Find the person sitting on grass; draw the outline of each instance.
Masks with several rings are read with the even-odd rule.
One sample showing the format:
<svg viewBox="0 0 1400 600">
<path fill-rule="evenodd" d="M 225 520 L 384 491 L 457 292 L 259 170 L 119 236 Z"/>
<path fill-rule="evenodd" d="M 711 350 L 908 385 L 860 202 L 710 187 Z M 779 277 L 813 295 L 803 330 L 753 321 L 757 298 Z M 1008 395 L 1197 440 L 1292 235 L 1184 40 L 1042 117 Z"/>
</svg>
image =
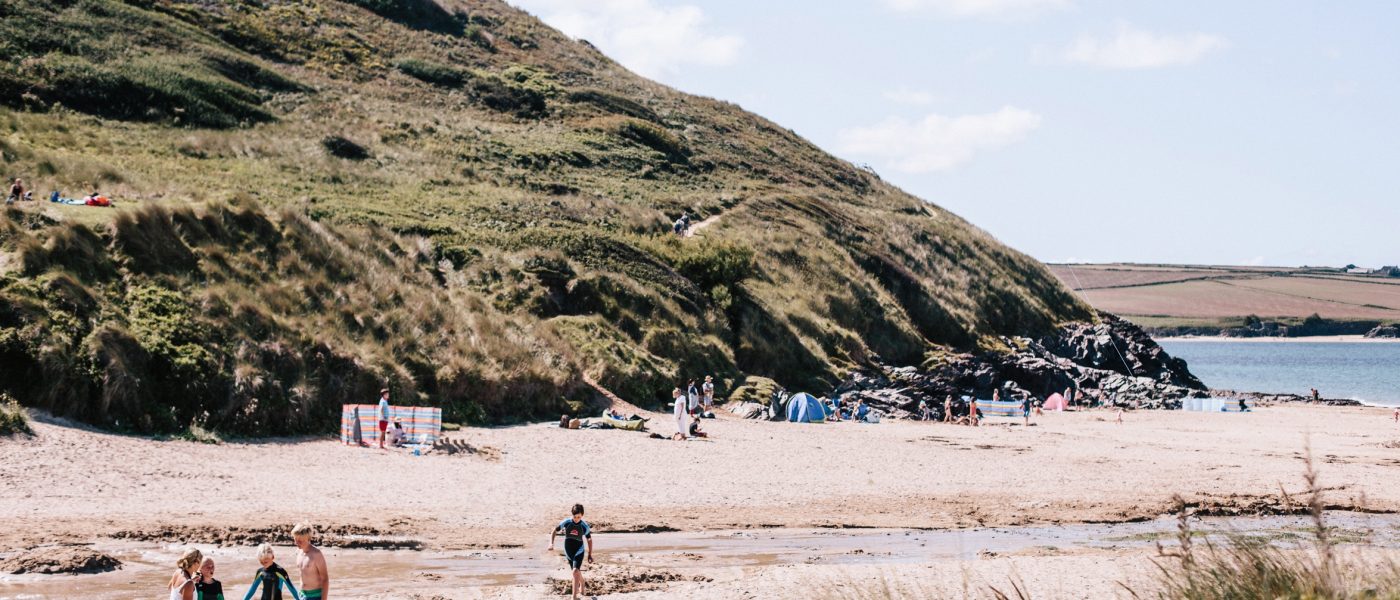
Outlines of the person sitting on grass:
<svg viewBox="0 0 1400 600">
<path fill-rule="evenodd" d="M 6 204 L 12 204 L 17 201 L 21 200 L 25 198 L 26 191 L 21 179 L 19 178 L 14 178 L 9 189 L 9 193 L 6 200 Z"/>
<path fill-rule="evenodd" d="M 215 564 L 213 559 L 206 557 L 203 561 L 195 582 L 196 600 L 225 600 L 223 593 L 221 582 L 214 578 Z"/>
<path fill-rule="evenodd" d="M 245 596 L 244 600 L 251 600 L 258 589 L 262 588 L 261 600 L 283 600 L 282 589 L 284 586 L 290 593 L 292 600 L 301 598 L 291 581 L 287 571 L 276 563 L 274 553 L 271 544 L 263 543 L 257 548 L 256 555 L 260 567 L 255 574 L 254 582 Z"/>
</svg>

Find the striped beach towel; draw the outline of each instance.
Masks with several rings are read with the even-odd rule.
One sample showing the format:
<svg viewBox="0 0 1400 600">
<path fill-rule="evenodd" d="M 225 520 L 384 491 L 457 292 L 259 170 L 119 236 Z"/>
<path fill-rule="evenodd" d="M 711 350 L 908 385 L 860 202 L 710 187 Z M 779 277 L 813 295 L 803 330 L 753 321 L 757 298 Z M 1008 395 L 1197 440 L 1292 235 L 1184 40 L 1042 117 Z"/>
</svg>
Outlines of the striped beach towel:
<svg viewBox="0 0 1400 600">
<path fill-rule="evenodd" d="M 390 405 L 390 422 L 398 421 L 403 425 L 409 442 L 417 444 L 433 444 L 441 436 L 442 424 L 442 408 L 398 406 Z M 369 404 L 342 405 L 341 438 L 344 443 L 351 444 L 377 439 L 378 406 Z"/>
</svg>

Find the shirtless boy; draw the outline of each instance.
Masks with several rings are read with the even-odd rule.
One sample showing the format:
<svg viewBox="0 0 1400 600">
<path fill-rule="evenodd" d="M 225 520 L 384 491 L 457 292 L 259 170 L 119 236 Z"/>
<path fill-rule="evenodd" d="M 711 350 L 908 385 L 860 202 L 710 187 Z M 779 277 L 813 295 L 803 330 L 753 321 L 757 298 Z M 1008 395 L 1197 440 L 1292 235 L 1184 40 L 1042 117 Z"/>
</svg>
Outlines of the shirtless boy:
<svg viewBox="0 0 1400 600">
<path fill-rule="evenodd" d="M 314 526 L 303 522 L 296 525 L 292 531 L 294 542 L 299 551 L 296 563 L 299 571 L 302 585 L 302 599 L 307 600 L 323 600 L 328 598 L 329 578 L 326 562 L 323 554 L 311 541 L 315 533 Z"/>
</svg>

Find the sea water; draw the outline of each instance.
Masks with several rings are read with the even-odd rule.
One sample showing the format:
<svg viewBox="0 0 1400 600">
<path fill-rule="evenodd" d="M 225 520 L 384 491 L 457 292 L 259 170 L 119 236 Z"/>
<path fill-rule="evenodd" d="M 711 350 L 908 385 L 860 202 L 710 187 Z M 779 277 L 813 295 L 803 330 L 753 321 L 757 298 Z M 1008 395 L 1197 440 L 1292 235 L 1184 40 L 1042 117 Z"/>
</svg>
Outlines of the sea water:
<svg viewBox="0 0 1400 600">
<path fill-rule="evenodd" d="M 1309 388 L 1316 388 L 1324 398 L 1354 399 L 1370 404 L 1393 406 L 1400 405 L 1400 343 L 1381 342 L 1231 341 L 1169 339 L 1158 341 L 1170 354 L 1187 361 L 1191 372 L 1212 388 L 1275 393 L 1309 394 Z"/>
</svg>

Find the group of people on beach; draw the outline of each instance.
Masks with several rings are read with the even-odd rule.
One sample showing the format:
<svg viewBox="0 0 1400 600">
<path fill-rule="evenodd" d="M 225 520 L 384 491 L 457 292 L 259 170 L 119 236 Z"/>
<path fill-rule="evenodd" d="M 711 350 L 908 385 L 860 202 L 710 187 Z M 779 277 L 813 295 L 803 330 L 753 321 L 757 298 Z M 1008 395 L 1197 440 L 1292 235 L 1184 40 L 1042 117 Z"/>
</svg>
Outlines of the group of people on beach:
<svg viewBox="0 0 1400 600">
<path fill-rule="evenodd" d="M 243 600 L 251 600 L 261 587 L 261 600 L 326 600 L 330 584 L 330 578 L 324 554 L 312 542 L 315 532 L 314 527 L 306 523 L 298 523 L 291 531 L 293 541 L 298 550 L 296 564 L 300 577 L 301 591 L 294 585 L 287 571 L 276 563 L 273 547 L 265 542 L 256 549 L 256 559 L 260 565 Z M 200 550 L 190 547 L 176 562 L 177 570 L 168 582 L 169 600 L 225 600 L 222 584 L 215 576 L 215 564 L 212 558 L 203 556 Z M 283 588 L 289 594 L 283 597 Z"/>
<path fill-rule="evenodd" d="M 704 376 L 703 384 L 697 388 L 695 379 L 689 380 L 684 391 L 679 386 L 672 390 L 673 403 L 673 413 L 676 421 L 677 431 L 671 438 L 675 440 L 685 440 L 693 438 L 708 438 L 709 436 L 700 425 L 700 419 L 706 417 L 713 418 L 713 409 L 715 389 L 712 375 Z"/>
</svg>

